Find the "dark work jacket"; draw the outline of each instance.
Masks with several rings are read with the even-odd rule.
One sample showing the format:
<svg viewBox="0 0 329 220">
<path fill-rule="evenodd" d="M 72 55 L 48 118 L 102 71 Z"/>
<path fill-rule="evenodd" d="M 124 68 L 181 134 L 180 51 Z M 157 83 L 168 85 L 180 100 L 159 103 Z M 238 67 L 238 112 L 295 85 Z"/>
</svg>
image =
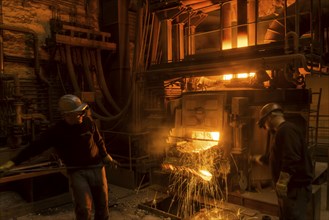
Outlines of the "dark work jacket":
<svg viewBox="0 0 329 220">
<path fill-rule="evenodd" d="M 105 144 L 94 121 L 89 117 L 85 116 L 81 124 L 73 125 L 69 125 L 63 120 L 59 121 L 42 134 L 39 139 L 35 141 L 16 155 L 12 160 L 15 164 L 19 164 L 24 161 L 43 152 L 51 147 L 54 147 L 59 156 L 68 167 L 81 167 L 101 164 L 101 159 L 107 155 Z"/>
<path fill-rule="evenodd" d="M 288 186 L 306 186 L 312 183 L 313 175 L 313 168 L 311 158 L 306 145 L 305 140 L 300 129 L 294 124 L 290 122 L 286 121 L 279 126 L 277 131 L 274 134 L 271 143 L 269 154 L 262 157 L 261 160 L 265 163 L 269 164 L 271 170 L 274 183 L 278 181 L 281 170 L 283 172 L 289 173 L 291 177 Z"/>
</svg>

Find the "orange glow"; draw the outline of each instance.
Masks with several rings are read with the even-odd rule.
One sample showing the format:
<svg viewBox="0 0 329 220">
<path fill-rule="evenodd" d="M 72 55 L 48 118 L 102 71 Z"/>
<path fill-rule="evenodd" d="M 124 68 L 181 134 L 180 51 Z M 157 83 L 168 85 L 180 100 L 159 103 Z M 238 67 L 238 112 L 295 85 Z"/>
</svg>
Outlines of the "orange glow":
<svg viewBox="0 0 329 220">
<path fill-rule="evenodd" d="M 162 167 L 165 169 L 170 170 L 174 170 L 175 168 L 172 164 L 164 163 L 166 164 L 162 164 Z"/>
<path fill-rule="evenodd" d="M 212 179 L 212 175 L 208 168 L 208 163 L 212 164 L 212 158 L 204 159 L 196 162 L 195 157 L 200 159 L 200 155 L 204 157 L 209 153 L 213 158 L 214 154 L 211 152 L 206 150 L 218 145 L 220 138 L 220 132 L 216 131 L 207 131 L 193 130 L 190 134 L 190 138 L 184 139 L 180 138 L 178 142 L 176 138 L 176 142 L 176 149 L 184 154 L 188 159 L 187 161 L 183 161 L 181 157 L 170 157 L 166 158 L 166 161 L 162 163 L 162 167 L 164 170 L 168 170 L 175 174 L 179 174 L 180 172 L 192 174 L 201 178 L 202 180 L 209 181 Z M 168 137 L 174 140 L 175 139 L 172 135 Z M 172 134 L 172 132 L 169 133 Z"/>
<path fill-rule="evenodd" d="M 218 141 L 220 140 L 220 132 L 214 132 L 196 131 L 192 131 L 191 137 L 191 141 L 182 140 L 184 141 L 177 141 L 176 144 L 177 150 L 184 153 L 199 153 L 203 151 L 205 151 L 213 147 L 218 145 Z"/>
<path fill-rule="evenodd" d="M 248 45 L 248 36 L 246 35 L 241 35 L 243 36 L 239 36 L 237 42 L 237 46 L 238 48 L 243 47 L 249 46 Z"/>
<path fill-rule="evenodd" d="M 237 78 L 248 78 L 249 76 L 249 74 L 247 73 L 239 73 L 238 75 L 237 73 Z"/>
<path fill-rule="evenodd" d="M 217 140 L 217 142 L 220 138 L 220 132 L 210 132 L 210 134 L 212 138 L 212 140 Z"/>
<path fill-rule="evenodd" d="M 207 181 L 210 181 L 212 178 L 212 174 L 207 170 L 199 170 L 199 176 L 203 179 Z"/>
<path fill-rule="evenodd" d="M 218 141 L 220 136 L 220 133 L 218 132 L 213 132 L 197 131 L 192 131 L 192 138 L 201 139 L 210 140 L 214 140 Z"/>
<path fill-rule="evenodd" d="M 227 74 L 223 75 L 223 80 L 231 80 L 233 78 L 233 74 Z"/>
<path fill-rule="evenodd" d="M 211 132 L 197 131 L 193 131 L 192 134 L 192 138 L 196 140 L 192 140 L 193 148 L 192 152 L 198 152 L 207 150 L 217 145 L 220 137 L 220 133 L 218 132 Z"/>
<path fill-rule="evenodd" d="M 232 44 L 231 41 L 223 41 L 222 48 L 223 50 L 230 49 L 232 48 Z"/>
<path fill-rule="evenodd" d="M 251 77 L 250 78 L 255 76 L 255 72 L 252 72 L 248 73 L 243 73 L 231 74 L 227 74 L 223 75 L 223 79 L 224 81 L 228 81 L 234 78 L 238 78 L 240 79 L 247 78 Z"/>
<path fill-rule="evenodd" d="M 203 169 L 199 169 L 198 171 L 194 168 L 187 167 L 181 166 L 175 166 L 171 164 L 165 163 L 163 163 L 162 166 L 163 169 L 168 170 L 175 172 L 184 172 L 192 174 L 197 176 L 201 178 L 206 181 L 210 181 L 211 180 L 213 175 L 207 170 Z"/>
<path fill-rule="evenodd" d="M 218 141 L 209 141 L 195 140 L 191 142 L 181 142 L 177 143 L 177 150 L 184 153 L 199 153 L 203 151 L 205 151 L 215 146 L 217 146 Z"/>
</svg>

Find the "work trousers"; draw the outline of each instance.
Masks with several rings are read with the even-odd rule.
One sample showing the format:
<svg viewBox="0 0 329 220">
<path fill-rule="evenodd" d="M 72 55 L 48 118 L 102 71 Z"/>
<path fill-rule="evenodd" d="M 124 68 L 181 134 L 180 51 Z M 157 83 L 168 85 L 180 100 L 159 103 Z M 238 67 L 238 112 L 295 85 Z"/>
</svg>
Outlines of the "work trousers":
<svg viewBox="0 0 329 220">
<path fill-rule="evenodd" d="M 74 203 L 76 220 L 92 220 L 93 207 L 94 209 L 94 220 L 109 220 L 108 199 L 108 188 L 105 169 L 102 165 L 101 167 L 83 169 L 79 170 L 73 171 L 68 172 L 70 187 Z"/>
<path fill-rule="evenodd" d="M 310 184 L 309 186 L 297 187 L 290 187 L 288 188 L 287 197 L 282 198 L 278 197 L 279 211 L 279 219 L 282 220 L 307 220 L 307 206 L 309 201 L 310 201 L 312 194 L 312 188 Z"/>
</svg>

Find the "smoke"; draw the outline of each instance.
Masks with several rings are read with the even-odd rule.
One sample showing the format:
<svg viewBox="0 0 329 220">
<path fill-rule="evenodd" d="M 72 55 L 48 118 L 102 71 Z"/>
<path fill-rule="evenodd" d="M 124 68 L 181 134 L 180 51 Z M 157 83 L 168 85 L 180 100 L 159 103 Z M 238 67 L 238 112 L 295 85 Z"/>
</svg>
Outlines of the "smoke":
<svg viewBox="0 0 329 220">
<path fill-rule="evenodd" d="M 150 133 L 149 142 L 148 146 L 149 146 L 148 150 L 148 154 L 152 155 L 153 156 L 158 156 L 165 155 L 166 152 L 169 146 L 169 145 L 166 141 L 168 137 L 170 129 L 169 127 L 164 127 Z"/>
</svg>

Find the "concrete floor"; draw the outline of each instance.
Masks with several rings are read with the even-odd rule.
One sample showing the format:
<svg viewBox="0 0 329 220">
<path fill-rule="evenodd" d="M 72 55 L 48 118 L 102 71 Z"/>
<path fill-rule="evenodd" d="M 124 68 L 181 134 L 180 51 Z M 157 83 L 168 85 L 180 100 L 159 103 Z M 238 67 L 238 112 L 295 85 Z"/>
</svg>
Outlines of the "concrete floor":
<svg viewBox="0 0 329 220">
<path fill-rule="evenodd" d="M 156 185 L 152 185 L 138 190 L 134 190 L 125 188 L 110 184 L 109 186 L 110 194 L 110 220 L 159 220 L 163 219 L 170 220 L 170 218 L 161 216 L 138 208 L 138 204 L 152 201 L 155 197 L 160 200 L 160 198 L 165 198 L 167 195 L 163 193 L 163 188 Z M 49 209 L 41 213 L 32 213 L 10 220 L 74 220 L 73 207 L 71 203 L 63 206 Z M 322 180 L 320 184 L 315 186 L 319 188 L 320 202 L 320 219 L 311 219 L 314 220 L 329 220 L 329 208 L 327 211 L 327 203 L 329 199 L 327 197 L 327 189 L 328 183 Z M 250 196 L 251 198 L 264 197 L 264 195 L 255 195 L 247 192 L 245 195 L 246 197 Z M 260 214 L 244 219 L 262 219 Z M 325 169 L 328 164 L 319 164 L 318 170 Z M 274 200 L 271 202 L 275 202 L 275 198 Z M 278 218 L 272 218 L 273 220 Z"/>
<path fill-rule="evenodd" d="M 141 189 L 138 193 L 137 191 L 119 187 L 114 185 L 110 185 L 110 220 L 159 220 L 163 219 L 170 220 L 170 217 L 162 217 L 140 209 L 137 207 L 140 202 L 152 201 L 156 194 L 157 197 L 166 196 L 165 194 L 160 194 L 156 187 L 157 186 L 151 186 Z M 32 213 L 12 220 L 74 220 L 74 216 L 72 204 L 67 205 L 46 210 L 44 212 L 35 214 Z M 327 205 L 327 183 L 320 184 L 321 190 L 321 204 L 320 219 L 316 220 L 329 220 L 329 210 L 326 209 Z M 251 219 L 261 219 L 256 216 Z"/>
</svg>

